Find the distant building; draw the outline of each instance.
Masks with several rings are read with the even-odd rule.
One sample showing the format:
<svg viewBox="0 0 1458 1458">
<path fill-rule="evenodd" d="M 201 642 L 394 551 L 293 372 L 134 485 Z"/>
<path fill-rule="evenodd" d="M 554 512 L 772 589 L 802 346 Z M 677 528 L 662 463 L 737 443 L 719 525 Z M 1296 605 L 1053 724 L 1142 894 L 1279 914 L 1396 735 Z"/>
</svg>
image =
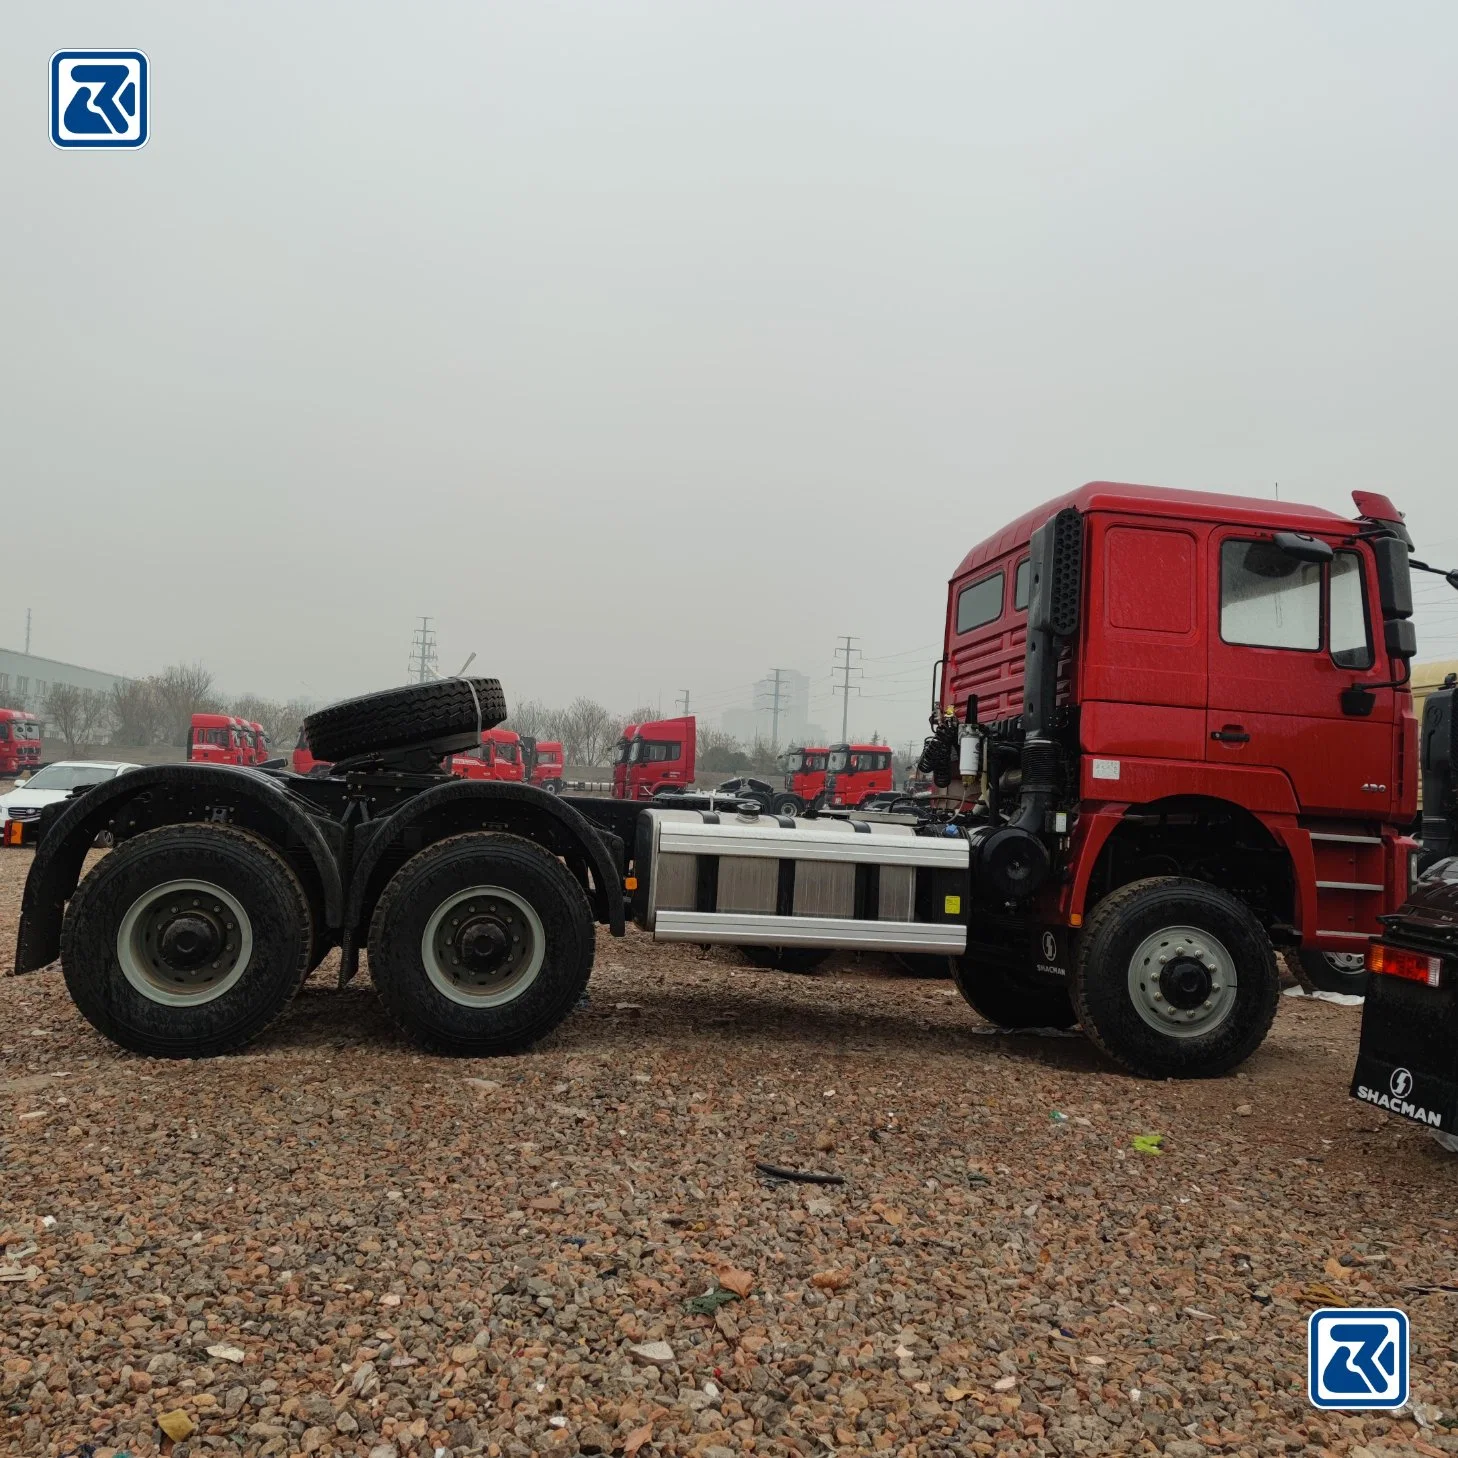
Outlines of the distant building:
<svg viewBox="0 0 1458 1458">
<path fill-rule="evenodd" d="M 92 669 L 0 647 L 0 704 L 23 708 L 44 718 L 44 704 L 52 685 L 59 683 L 108 694 L 118 685 L 127 681 L 125 676 Z"/>
<path fill-rule="evenodd" d="M 780 701 L 778 740 L 781 747 L 797 744 L 823 742 L 823 731 L 808 721 L 811 681 L 803 672 L 791 669 L 782 674 L 779 687 Z M 755 704 L 727 709 L 719 716 L 722 728 L 746 746 L 758 740 L 769 744 L 774 734 L 774 710 L 775 684 L 772 674 L 755 683 Z"/>
</svg>

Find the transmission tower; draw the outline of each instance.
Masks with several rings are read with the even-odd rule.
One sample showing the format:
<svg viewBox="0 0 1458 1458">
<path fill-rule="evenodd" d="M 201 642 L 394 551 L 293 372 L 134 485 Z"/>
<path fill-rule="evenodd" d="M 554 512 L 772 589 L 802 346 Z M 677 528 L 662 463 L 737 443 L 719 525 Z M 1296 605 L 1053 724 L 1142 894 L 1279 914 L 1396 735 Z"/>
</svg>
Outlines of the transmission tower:
<svg viewBox="0 0 1458 1458">
<path fill-rule="evenodd" d="M 681 693 L 681 697 L 675 700 L 676 707 L 680 707 L 680 711 L 683 716 L 688 716 L 690 708 L 690 689 L 684 688 Z"/>
<path fill-rule="evenodd" d="M 838 673 L 843 677 L 841 683 L 834 685 L 833 691 L 843 695 L 842 743 L 848 742 L 848 711 L 849 695 L 853 686 L 859 697 L 860 688 L 851 684 L 851 674 L 860 674 L 864 671 L 853 663 L 853 657 L 859 657 L 861 650 L 853 646 L 859 639 L 848 635 L 842 638 L 840 647 L 835 650 L 834 656 L 838 661 L 834 666 L 833 672 Z"/>
<path fill-rule="evenodd" d="M 432 619 L 422 615 L 419 626 L 413 634 L 407 681 L 414 683 L 425 683 L 438 678 L 438 656 L 435 630 L 431 627 Z"/>
<path fill-rule="evenodd" d="M 773 679 L 768 681 L 768 686 L 762 691 L 771 710 L 772 720 L 771 743 L 772 752 L 778 753 L 778 726 L 782 707 L 787 709 L 789 702 L 787 687 L 784 681 L 789 671 L 781 668 L 772 668 Z"/>
</svg>

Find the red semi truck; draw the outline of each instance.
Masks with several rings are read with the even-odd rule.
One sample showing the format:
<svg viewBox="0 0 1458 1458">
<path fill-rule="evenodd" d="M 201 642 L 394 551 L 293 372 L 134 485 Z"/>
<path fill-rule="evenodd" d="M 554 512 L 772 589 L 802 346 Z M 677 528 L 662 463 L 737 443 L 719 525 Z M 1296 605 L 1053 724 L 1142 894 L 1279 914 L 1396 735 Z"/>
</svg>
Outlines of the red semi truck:
<svg viewBox="0 0 1458 1458">
<path fill-rule="evenodd" d="M 527 780 L 550 793 L 560 794 L 563 788 L 564 752 L 562 743 L 557 741 L 539 740 L 529 735 L 521 735 L 520 739 L 523 762 Z"/>
<path fill-rule="evenodd" d="M 9 777 L 32 772 L 39 766 L 41 755 L 41 722 L 37 716 L 21 709 L 0 709 L 0 776 Z"/>
<path fill-rule="evenodd" d="M 450 773 L 461 778 L 507 782 L 522 782 L 524 778 L 524 767 L 519 736 L 513 731 L 500 728 L 482 730 L 480 749 L 452 756 Z"/>
<path fill-rule="evenodd" d="M 694 781 L 696 753 L 696 720 L 694 715 L 625 726 L 623 739 L 619 740 L 618 753 L 622 758 L 622 779 L 618 775 L 619 766 L 615 755 L 613 796 L 618 799 L 647 800 L 662 791 L 688 788 Z"/>
<path fill-rule="evenodd" d="M 240 1046 L 270 1024 L 330 945 L 341 946 L 341 981 L 368 947 L 372 982 L 395 1016 L 428 1046 L 475 1054 L 523 1049 L 572 1014 L 592 969 L 594 921 L 621 934 L 627 912 L 658 941 L 747 946 L 813 956 L 837 947 L 942 955 L 970 1004 L 1001 1026 L 1080 1025 L 1125 1070 L 1156 1078 L 1223 1074 L 1259 1047 L 1278 1006 L 1277 952 L 1362 952 L 1406 898 L 1419 847 L 1411 837 L 1419 760 L 1407 670 L 1415 653 L 1408 532 L 1385 496 L 1356 492 L 1353 515 L 1264 500 L 1093 482 L 993 531 L 963 559 L 949 583 L 942 678 L 921 763 L 937 790 L 918 816 L 830 810 L 811 820 L 660 799 L 637 771 L 692 773 L 692 720 L 669 753 L 672 723 L 636 726 L 625 757 L 624 797 L 558 799 L 527 784 L 463 783 L 440 772 L 440 756 L 477 742 L 484 704 L 494 725 L 507 715 L 497 682 L 444 680 L 334 705 L 306 721 L 319 752 L 357 768 L 320 777 L 175 765 L 138 770 L 43 813 L 23 902 L 15 970 L 32 972 L 62 955 L 68 991 L 96 1027 L 131 1049 L 189 1057 Z M 221 922 L 176 904 L 180 861 L 231 911 Z M 269 930 L 244 958 L 229 933 L 237 917 Z M 77 887 L 88 847 L 104 832 L 117 844 Z"/>
<path fill-rule="evenodd" d="M 855 808 L 871 797 L 894 790 L 894 776 L 891 750 L 887 745 L 846 743 L 832 746 L 828 756 L 828 773 L 825 780 L 828 804 L 833 807 Z"/>
<path fill-rule="evenodd" d="M 793 746 L 778 760 L 784 771 L 784 789 L 794 801 L 793 806 L 785 805 L 788 813 L 797 814 L 825 789 L 827 769 L 830 752 L 829 746 Z"/>
<path fill-rule="evenodd" d="M 255 763 L 256 747 L 251 728 L 237 717 L 211 713 L 196 713 L 192 716 L 188 742 L 188 760 L 194 762 L 246 765 Z"/>
</svg>

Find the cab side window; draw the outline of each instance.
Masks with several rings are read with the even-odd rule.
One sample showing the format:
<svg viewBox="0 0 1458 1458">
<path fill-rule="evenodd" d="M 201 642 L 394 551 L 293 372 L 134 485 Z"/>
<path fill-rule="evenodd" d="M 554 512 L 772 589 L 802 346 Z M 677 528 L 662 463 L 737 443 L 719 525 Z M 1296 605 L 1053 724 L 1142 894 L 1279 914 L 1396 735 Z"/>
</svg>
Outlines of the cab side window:
<svg viewBox="0 0 1458 1458">
<path fill-rule="evenodd" d="M 1289 649 L 1315 650 L 1321 646 L 1321 564 L 1300 561 L 1279 550 L 1272 541 L 1228 540 L 1222 543 L 1220 559 L 1220 633 L 1226 643 Z"/>
<path fill-rule="evenodd" d="M 1026 558 L 1017 565 L 1015 574 L 1013 607 L 1017 612 L 1028 609 L 1030 598 L 1031 558 Z"/>
<path fill-rule="evenodd" d="M 993 622 L 1002 616 L 1004 597 L 1004 574 L 1000 570 L 961 590 L 957 599 L 957 633 L 964 633 Z"/>
<path fill-rule="evenodd" d="M 1357 553 L 1342 551 L 1335 554 L 1330 570 L 1329 623 L 1330 652 L 1333 662 L 1340 668 L 1363 670 L 1373 667 L 1374 657 L 1364 586 L 1362 562 Z"/>
</svg>

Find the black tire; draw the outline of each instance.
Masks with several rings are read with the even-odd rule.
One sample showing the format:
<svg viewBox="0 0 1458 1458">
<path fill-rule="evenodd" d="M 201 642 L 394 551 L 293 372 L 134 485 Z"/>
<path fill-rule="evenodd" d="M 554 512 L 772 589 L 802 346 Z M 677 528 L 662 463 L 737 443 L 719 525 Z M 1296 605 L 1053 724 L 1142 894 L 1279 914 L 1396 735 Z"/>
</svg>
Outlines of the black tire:
<svg viewBox="0 0 1458 1458">
<path fill-rule="evenodd" d="M 261 838 L 228 826 L 203 824 L 161 827 L 130 839 L 101 859 L 72 895 L 63 923 L 60 958 L 68 991 L 79 1010 L 99 1032 L 127 1049 L 152 1056 L 186 1058 L 213 1056 L 241 1048 L 259 1035 L 283 1012 L 305 978 L 315 939 L 308 899 L 296 875 L 281 855 Z M 162 948 L 171 933 L 174 953 L 186 961 L 204 952 L 203 961 L 192 967 L 168 966 Z M 210 938 L 221 939 L 219 961 L 208 965 L 205 953 Z M 194 883 L 162 895 L 163 887 Z"/>
<path fill-rule="evenodd" d="M 1068 1029 L 1078 1019 L 1066 987 L 1034 981 L 1031 971 L 1025 974 L 1016 967 L 992 957 L 965 955 L 950 959 L 952 975 L 961 994 L 971 1007 L 988 1022 L 1006 1029 L 1039 1028 Z"/>
<path fill-rule="evenodd" d="M 756 967 L 798 974 L 807 974 L 813 972 L 832 955 L 828 949 L 800 947 L 775 947 L 752 945 L 744 945 L 739 948 L 748 961 Z"/>
<path fill-rule="evenodd" d="M 776 815 L 794 817 L 802 814 L 803 806 L 797 797 L 791 794 L 785 794 L 776 798 L 773 803 L 772 812 Z"/>
<path fill-rule="evenodd" d="M 1313 986 L 1320 990 L 1362 996 L 1366 994 L 1369 976 L 1363 954 L 1326 953 L 1312 950 L 1302 950 L 1298 954 L 1303 970 Z M 1355 958 L 1356 966 L 1349 963 L 1348 958 Z"/>
<path fill-rule="evenodd" d="M 1263 927 L 1246 905 L 1229 893 L 1203 882 L 1179 877 L 1157 877 L 1129 883 L 1100 902 L 1086 922 L 1073 979 L 1073 1000 L 1086 1033 L 1107 1056 L 1138 1076 L 1157 1078 L 1214 1077 L 1239 1065 L 1259 1047 L 1276 1013 L 1280 983 L 1274 951 Z"/>
<path fill-rule="evenodd" d="M 548 794 L 559 795 L 562 793 L 562 781 L 559 779 L 549 779 L 544 782 L 542 787 Z"/>
<path fill-rule="evenodd" d="M 473 746 L 478 724 L 481 731 L 499 725 L 508 715 L 500 681 L 490 678 L 455 678 L 391 689 L 333 704 L 305 718 L 303 726 L 311 752 L 316 758 L 332 762 L 356 755 L 448 741 L 453 749 Z"/>
<path fill-rule="evenodd" d="M 471 832 L 436 843 L 408 861 L 386 886 L 372 918 L 368 941 L 370 978 L 389 1013 L 411 1036 L 433 1051 L 470 1056 L 485 1056 L 522 1051 L 554 1029 L 574 1008 L 586 988 L 594 956 L 595 925 L 583 890 L 561 862 L 531 841 L 511 835 Z M 475 969 L 454 963 L 458 939 L 474 932 L 482 964 Z M 458 933 L 449 917 L 453 904 L 470 908 Z"/>
</svg>

